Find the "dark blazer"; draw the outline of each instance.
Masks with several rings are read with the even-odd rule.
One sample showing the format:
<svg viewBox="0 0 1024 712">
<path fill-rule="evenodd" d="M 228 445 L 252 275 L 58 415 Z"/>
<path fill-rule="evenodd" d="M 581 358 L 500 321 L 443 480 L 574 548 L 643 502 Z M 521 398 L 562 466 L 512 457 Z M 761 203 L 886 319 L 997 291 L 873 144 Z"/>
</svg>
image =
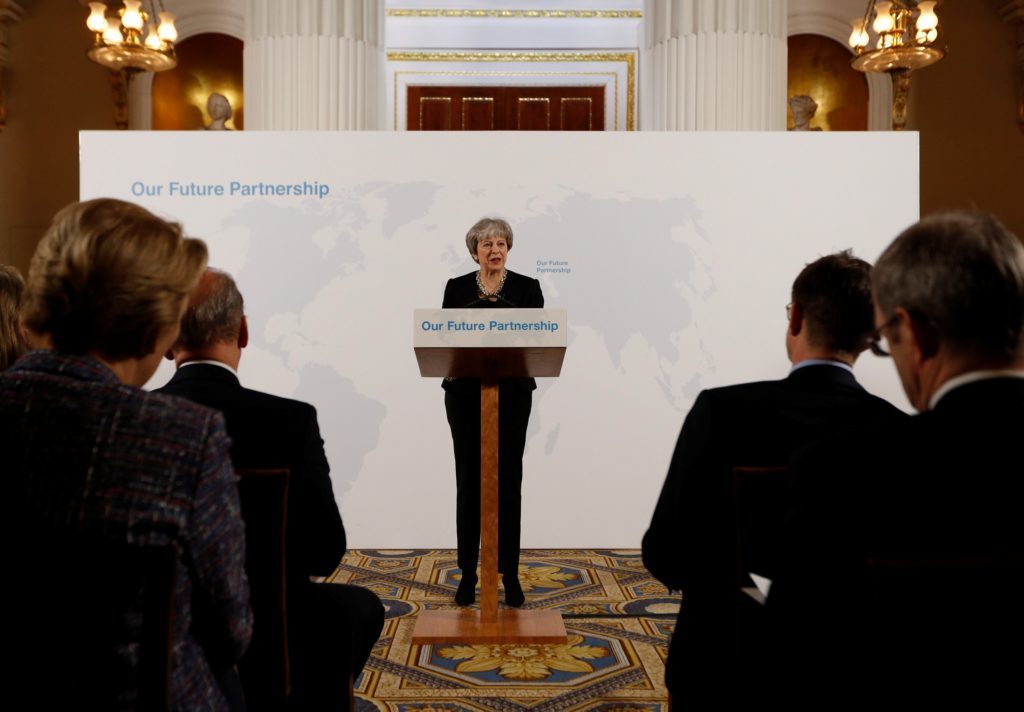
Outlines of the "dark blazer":
<svg viewBox="0 0 1024 712">
<path fill-rule="evenodd" d="M 322 584 L 310 582 L 309 577 L 332 575 L 346 551 L 346 535 L 333 491 L 315 408 L 309 404 L 244 388 L 232 372 L 218 365 L 196 363 L 180 367 L 162 391 L 183 396 L 223 411 L 232 441 L 231 456 L 237 468 L 289 468 L 287 561 L 288 634 L 292 691 L 290 701 L 296 709 L 347 709 L 347 676 L 358 677 L 382 629 L 384 611 L 379 599 L 369 590 L 346 584 Z"/>
<path fill-rule="evenodd" d="M 732 668 L 735 572 L 735 541 L 731 470 L 737 466 L 786 466 L 793 450 L 826 435 L 867 423 L 896 421 L 907 416 L 891 405 L 863 389 L 848 370 L 830 365 L 811 365 L 798 369 L 782 380 L 743 384 L 702 391 L 684 422 L 652 521 L 643 539 L 643 561 L 648 570 L 671 590 L 682 590 L 684 599 L 672 640 L 666 671 L 667 686 L 678 693 L 685 684 L 708 683 L 715 676 L 725 675 Z M 771 576 L 773 563 L 769 562 L 762 573 Z"/>
<path fill-rule="evenodd" d="M 794 690 L 815 679 L 833 688 L 860 692 L 876 701 L 903 699 L 922 709 L 932 703 L 948 706 L 952 695 L 970 695 L 974 709 L 998 708 L 1016 693 L 1024 663 L 1024 609 L 1019 602 L 1024 581 L 1024 460 L 1020 443 L 1024 429 L 1024 378 L 998 378 L 961 385 L 944 395 L 934 409 L 883 428 L 868 429 L 833 438 L 798 453 L 793 459 L 794 507 L 787 522 L 784 557 L 767 604 L 786 634 L 788 669 L 807 677 Z M 868 561 L 992 561 L 962 581 L 956 571 L 939 568 L 914 576 L 910 568 L 893 580 L 863 577 Z"/>
<path fill-rule="evenodd" d="M 444 294 L 442 308 L 543 308 L 544 300 L 539 281 L 508 270 L 499 300 L 492 302 L 488 300 L 479 300 L 476 282 L 476 271 L 448 280 Z M 443 379 L 441 387 L 451 391 L 460 392 L 479 391 L 480 383 L 479 379 Z M 536 389 L 536 381 L 532 378 L 506 379 L 501 383 L 504 387 L 522 391 L 531 391 Z"/>
<path fill-rule="evenodd" d="M 312 575 L 324 576 L 332 573 L 346 551 L 346 536 L 329 477 L 329 468 L 319 430 L 315 407 L 307 403 L 280 397 L 242 387 L 237 377 L 226 368 L 208 363 L 182 366 L 159 392 L 181 396 L 223 412 L 232 441 L 231 456 L 236 468 L 289 468 L 290 474 L 289 486 L 287 560 L 290 579 L 303 580 Z"/>
<path fill-rule="evenodd" d="M 252 624 L 248 584 L 244 572 L 244 534 L 235 477 L 228 454 L 229 442 L 220 413 L 164 394 L 155 394 L 122 384 L 111 370 L 94 359 L 34 350 L 0 375 L 0 450 L 3 454 L 5 527 L 17 526 L 16 540 L 6 535 L 3 540 L 30 557 L 34 541 L 51 536 L 96 537 L 138 545 L 173 543 L 180 553 L 175 600 L 171 693 L 174 709 L 228 709 L 213 676 L 235 664 L 248 645 Z M 129 638 L 116 654 L 127 671 L 136 665 L 137 641 Z M 125 620 L 138 620 L 142 612 L 128 607 Z M 74 596 L 77 582 L 68 582 L 67 596 Z M 61 685 L 60 673 L 54 673 L 53 685 Z"/>
</svg>

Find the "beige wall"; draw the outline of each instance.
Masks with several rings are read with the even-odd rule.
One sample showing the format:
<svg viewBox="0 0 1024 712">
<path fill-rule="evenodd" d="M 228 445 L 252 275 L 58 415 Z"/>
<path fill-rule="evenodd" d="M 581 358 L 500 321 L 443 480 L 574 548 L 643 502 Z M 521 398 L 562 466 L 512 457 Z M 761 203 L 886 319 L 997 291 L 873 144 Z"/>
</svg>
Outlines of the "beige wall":
<svg viewBox="0 0 1024 712">
<path fill-rule="evenodd" d="M 21 3 L 26 13 L 7 30 L 9 53 L 6 71 L 7 125 L 0 135 L 0 260 L 25 270 L 36 243 L 56 210 L 79 197 L 77 132 L 81 129 L 114 129 L 112 99 L 108 72 L 85 57 L 92 40 L 83 22 L 88 12 L 77 0 L 33 0 Z"/>
<path fill-rule="evenodd" d="M 1016 82 L 1014 70 L 1014 30 L 999 19 L 998 8 L 1006 4 L 1005 0 L 947 0 L 938 9 L 950 50 L 946 59 L 913 75 L 907 127 L 920 131 L 921 161 L 921 215 L 952 208 L 980 209 L 993 212 L 1015 233 L 1024 240 L 1024 134 L 1016 123 Z"/>
</svg>

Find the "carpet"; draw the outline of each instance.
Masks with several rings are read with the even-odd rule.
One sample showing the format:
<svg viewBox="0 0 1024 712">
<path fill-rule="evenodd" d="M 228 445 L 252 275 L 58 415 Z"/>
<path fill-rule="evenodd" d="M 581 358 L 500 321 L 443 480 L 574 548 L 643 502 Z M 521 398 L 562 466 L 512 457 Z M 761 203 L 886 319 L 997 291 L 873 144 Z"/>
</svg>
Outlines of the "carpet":
<svg viewBox="0 0 1024 712">
<path fill-rule="evenodd" d="M 643 568 L 638 550 L 523 550 L 519 574 L 527 597 L 525 609 L 557 609 L 562 613 L 570 640 L 563 645 L 469 645 L 463 644 L 411 645 L 415 616 L 422 610 L 455 608 L 452 598 L 460 577 L 453 550 L 351 550 L 328 581 L 356 584 L 375 591 L 387 608 L 383 633 L 356 685 L 357 709 L 363 712 L 550 712 L 557 710 L 605 712 L 660 712 L 668 707 L 663 677 L 667 643 L 678 612 L 679 596 L 673 596 Z"/>
</svg>

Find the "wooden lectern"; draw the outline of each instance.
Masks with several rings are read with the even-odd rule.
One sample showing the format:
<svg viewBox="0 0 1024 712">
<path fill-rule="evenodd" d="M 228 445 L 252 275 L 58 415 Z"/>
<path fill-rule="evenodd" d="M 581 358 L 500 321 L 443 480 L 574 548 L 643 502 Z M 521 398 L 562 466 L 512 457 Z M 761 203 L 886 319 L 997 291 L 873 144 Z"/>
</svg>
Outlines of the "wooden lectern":
<svg viewBox="0 0 1024 712">
<path fill-rule="evenodd" d="M 436 309 L 415 311 L 414 349 L 422 377 L 461 377 L 481 379 L 481 548 L 480 609 L 440 610 L 423 611 L 418 616 L 411 641 L 415 644 L 450 642 L 485 643 L 564 643 L 568 639 L 559 611 L 546 610 L 498 609 L 498 381 L 505 378 L 559 376 L 565 352 L 567 331 L 565 309 Z"/>
</svg>

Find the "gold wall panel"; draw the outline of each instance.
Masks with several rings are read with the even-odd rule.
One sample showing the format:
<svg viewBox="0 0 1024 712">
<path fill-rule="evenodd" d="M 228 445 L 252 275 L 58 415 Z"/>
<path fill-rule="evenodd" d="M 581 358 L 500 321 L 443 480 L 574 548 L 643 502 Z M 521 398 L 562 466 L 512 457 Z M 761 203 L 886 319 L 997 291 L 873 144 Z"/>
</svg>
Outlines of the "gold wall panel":
<svg viewBox="0 0 1024 712">
<path fill-rule="evenodd" d="M 493 97 L 464 97 L 462 101 L 462 125 L 463 129 L 468 123 L 467 118 L 467 109 L 476 104 L 489 109 L 490 125 L 490 130 L 494 130 L 495 124 L 495 110 Z"/>
<path fill-rule="evenodd" d="M 421 128 L 425 125 L 424 120 L 424 111 L 425 105 L 429 103 L 438 104 L 442 104 L 446 106 L 448 110 L 445 114 L 447 124 L 444 130 L 451 130 L 451 109 L 452 97 L 420 97 L 419 112 L 419 124 Z"/>
<path fill-rule="evenodd" d="M 587 107 L 588 123 L 588 130 L 593 129 L 593 103 L 590 97 L 562 97 L 560 100 L 560 118 L 562 126 L 566 126 L 566 108 L 573 103 L 585 103 Z"/>
<path fill-rule="evenodd" d="M 523 110 L 527 108 L 527 114 L 534 113 L 530 110 L 532 106 L 543 106 L 545 119 L 545 130 L 551 130 L 551 122 L 550 99 L 545 97 L 519 97 L 517 100 L 517 120 L 520 126 L 523 124 Z"/>
</svg>

